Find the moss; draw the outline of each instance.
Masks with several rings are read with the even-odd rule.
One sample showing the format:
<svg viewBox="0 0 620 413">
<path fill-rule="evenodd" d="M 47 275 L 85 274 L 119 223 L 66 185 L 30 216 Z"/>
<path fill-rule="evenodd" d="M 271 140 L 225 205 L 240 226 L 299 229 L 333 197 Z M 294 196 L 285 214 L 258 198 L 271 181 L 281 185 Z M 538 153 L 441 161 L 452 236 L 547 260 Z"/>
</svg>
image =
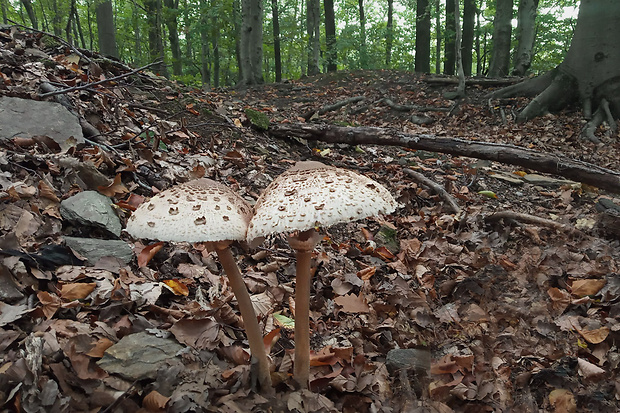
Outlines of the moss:
<svg viewBox="0 0 620 413">
<path fill-rule="evenodd" d="M 266 131 L 269 127 L 270 123 L 268 116 L 261 112 L 253 109 L 248 108 L 245 111 L 246 116 L 252 125 L 258 129 Z"/>
</svg>

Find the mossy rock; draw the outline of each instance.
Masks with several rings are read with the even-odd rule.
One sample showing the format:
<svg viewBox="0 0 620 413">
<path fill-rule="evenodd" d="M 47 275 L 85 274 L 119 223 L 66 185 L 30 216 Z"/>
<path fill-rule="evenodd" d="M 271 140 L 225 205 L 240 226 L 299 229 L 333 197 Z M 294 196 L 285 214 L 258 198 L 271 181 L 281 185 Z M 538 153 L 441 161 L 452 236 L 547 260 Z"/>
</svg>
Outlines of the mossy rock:
<svg viewBox="0 0 620 413">
<path fill-rule="evenodd" d="M 252 125 L 259 130 L 263 130 L 264 131 L 268 130 L 270 123 L 268 116 L 261 112 L 250 108 L 245 110 L 246 116 Z"/>
</svg>

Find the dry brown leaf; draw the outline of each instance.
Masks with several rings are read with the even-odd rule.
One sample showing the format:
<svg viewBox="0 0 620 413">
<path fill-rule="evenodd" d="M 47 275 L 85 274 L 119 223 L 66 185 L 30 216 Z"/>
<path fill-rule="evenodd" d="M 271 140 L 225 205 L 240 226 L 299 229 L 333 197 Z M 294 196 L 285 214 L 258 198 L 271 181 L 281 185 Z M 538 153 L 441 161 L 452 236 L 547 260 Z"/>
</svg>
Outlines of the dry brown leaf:
<svg viewBox="0 0 620 413">
<path fill-rule="evenodd" d="M 564 389 L 554 389 L 549 395 L 549 402 L 553 408 L 555 413 L 573 413 L 577 411 L 577 407 L 574 395 L 568 390 Z"/>
<path fill-rule="evenodd" d="M 348 294 L 348 295 L 336 297 L 334 301 L 337 305 L 341 306 L 343 311 L 349 313 L 368 313 L 370 310 L 368 305 L 363 295 L 357 296 L 354 294 Z"/>
<path fill-rule="evenodd" d="M 167 404 L 170 399 L 170 397 L 163 396 L 162 394 L 154 390 L 147 394 L 144 398 L 142 404 L 143 408 L 150 412 L 157 412 L 164 411 Z"/>
<path fill-rule="evenodd" d="M 172 292 L 176 295 L 179 296 L 188 296 L 189 294 L 189 290 L 186 284 L 181 281 L 182 280 L 176 279 L 169 279 L 167 280 L 163 280 L 164 285 Z"/>
<path fill-rule="evenodd" d="M 43 180 L 40 180 L 38 185 L 39 193 L 40 197 L 45 198 L 51 200 L 55 202 L 60 202 L 60 199 L 57 197 L 53 188 Z"/>
<path fill-rule="evenodd" d="M 573 281 L 571 288 L 572 288 L 572 295 L 579 297 L 590 296 L 595 295 L 606 285 L 606 280 L 602 279 L 584 279 Z"/>
<path fill-rule="evenodd" d="M 560 313 L 564 311 L 570 304 L 571 300 L 570 295 L 567 291 L 554 287 L 547 289 L 547 292 L 551 299 L 553 308 Z"/>
<path fill-rule="evenodd" d="M 119 172 L 115 177 L 112 183 L 107 186 L 98 186 L 97 189 L 100 193 L 109 197 L 114 197 L 121 194 L 129 193 L 129 191 L 123 184 L 121 179 L 121 175 Z"/>
<path fill-rule="evenodd" d="M 592 344 L 598 344 L 604 341 L 610 333 L 610 329 L 607 327 L 603 327 L 593 330 L 581 330 L 577 329 L 577 332 L 588 342 Z"/>
<path fill-rule="evenodd" d="M 83 299 L 87 297 L 96 287 L 96 283 L 72 283 L 68 284 L 64 284 L 60 286 L 60 295 L 62 299 L 67 301 Z"/>
<path fill-rule="evenodd" d="M 155 254 L 163 248 L 164 244 L 163 242 L 158 242 L 145 247 L 142 249 L 137 258 L 137 262 L 139 267 L 146 267 Z"/>
<path fill-rule="evenodd" d="M 57 296 L 44 291 L 40 291 L 36 294 L 39 300 L 42 305 L 41 310 L 46 318 L 46 319 L 50 320 L 59 308 L 60 308 L 61 302 L 60 298 Z"/>
<path fill-rule="evenodd" d="M 605 374 L 605 370 L 586 360 L 582 358 L 578 358 L 578 371 L 581 376 L 585 378 L 595 378 L 598 376 Z"/>
<path fill-rule="evenodd" d="M 91 357 L 98 358 L 104 357 L 103 356 L 106 350 L 114 344 L 112 341 L 104 337 L 98 340 L 90 351 L 89 351 L 85 354 Z"/>
</svg>

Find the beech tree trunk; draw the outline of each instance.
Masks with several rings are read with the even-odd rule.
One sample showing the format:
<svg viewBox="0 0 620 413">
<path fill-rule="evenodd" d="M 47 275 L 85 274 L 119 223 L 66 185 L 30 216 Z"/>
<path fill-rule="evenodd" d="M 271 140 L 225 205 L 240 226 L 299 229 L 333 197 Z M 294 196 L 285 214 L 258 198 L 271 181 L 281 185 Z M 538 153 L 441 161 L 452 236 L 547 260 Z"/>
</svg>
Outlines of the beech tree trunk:
<svg viewBox="0 0 620 413">
<path fill-rule="evenodd" d="M 364 9 L 364 0 L 358 0 L 359 13 L 360 29 L 360 34 L 359 32 L 360 40 L 360 51 L 359 49 L 360 57 L 360 66 L 363 70 L 368 67 L 368 60 L 366 38 L 366 21 Z"/>
<path fill-rule="evenodd" d="M 512 30 L 511 21 L 513 13 L 513 0 L 497 0 L 496 5 L 496 13 L 494 19 L 494 27 L 492 40 L 493 45 L 488 75 L 490 77 L 500 77 L 507 76 L 509 72 L 510 59 L 511 31 Z"/>
<path fill-rule="evenodd" d="M 325 59 L 328 72 L 337 72 L 337 47 L 336 30 L 334 6 L 334 0 L 324 0 L 324 4 L 326 48 Z"/>
<path fill-rule="evenodd" d="M 465 76 L 471 76 L 472 72 L 473 59 L 474 33 L 476 10 L 476 0 L 464 0 L 463 13 L 463 21 L 462 42 L 461 46 L 463 70 Z"/>
<path fill-rule="evenodd" d="M 274 49 L 275 71 L 275 78 L 276 82 L 281 82 L 282 78 L 282 64 L 281 53 L 280 34 L 279 15 L 278 4 L 277 0 L 271 0 L 272 14 L 272 25 L 273 29 Z"/>
<path fill-rule="evenodd" d="M 531 64 L 533 55 L 533 49 L 534 45 L 536 28 L 535 23 L 539 0 L 520 0 L 519 4 L 518 13 L 517 38 L 518 43 L 515 55 L 514 62 L 513 74 L 519 76 L 524 76 Z"/>
<path fill-rule="evenodd" d="M 614 118 L 620 117 L 620 42 L 620 0 L 581 0 L 575 32 L 568 52 L 563 62 L 554 70 L 546 74 L 500 90 L 493 93 L 489 97 L 502 97 L 538 94 L 518 116 L 517 121 L 526 121 L 551 111 L 562 109 L 566 105 L 578 100 L 582 105 L 584 117 L 595 123 L 607 120 L 612 126 L 615 122 Z"/>
<path fill-rule="evenodd" d="M 444 74 L 451 75 L 455 75 L 455 64 L 456 60 L 455 40 L 456 36 L 455 19 L 454 13 L 456 0 L 446 0 L 446 18 L 444 35 L 445 41 L 444 45 L 445 49 Z"/>
<path fill-rule="evenodd" d="M 25 8 L 30 20 L 32 27 L 36 30 L 38 30 L 38 20 L 31 1 L 29 0 L 21 0 L 21 2 L 24 7 Z"/>
<path fill-rule="evenodd" d="M 240 60 L 239 65 L 242 73 L 241 84 L 243 86 L 259 84 L 263 83 L 262 67 L 263 51 L 263 33 L 262 29 L 263 17 L 263 4 L 262 0 L 242 0 L 242 18 L 240 48 Z"/>
<path fill-rule="evenodd" d="M 307 14 L 306 17 L 308 40 L 308 52 L 307 56 L 308 60 L 308 75 L 315 75 L 320 73 L 319 65 L 320 49 L 320 7 L 319 0 L 306 0 L 306 10 Z"/>
<path fill-rule="evenodd" d="M 116 57 L 118 57 L 118 54 L 113 17 L 113 13 L 112 4 L 110 0 L 96 4 L 96 16 L 98 36 L 98 43 L 100 52 L 105 55 Z"/>
<path fill-rule="evenodd" d="M 173 74 L 178 76 L 182 75 L 182 65 L 181 50 L 178 29 L 178 21 L 177 17 L 179 13 L 178 6 L 178 0 L 163 0 L 166 7 L 165 20 L 166 27 L 168 28 L 168 36 L 170 43 L 170 47 L 172 55 L 172 60 Z"/>
<path fill-rule="evenodd" d="M 386 28 L 386 54 L 385 63 L 387 68 L 389 68 L 391 64 L 391 59 L 393 40 L 393 0 L 388 0 L 388 12 Z"/>
<path fill-rule="evenodd" d="M 168 77 L 168 73 L 167 68 L 164 62 L 164 48 L 161 27 L 162 29 L 161 0 L 144 0 L 144 6 L 147 12 L 148 35 L 149 51 L 150 61 L 162 61 L 157 65 L 153 66 L 154 71 L 158 74 L 163 76 Z"/>
<path fill-rule="evenodd" d="M 428 0 L 417 0 L 416 13 L 416 27 L 415 50 L 415 72 L 420 73 L 430 73 L 431 33 L 431 14 Z"/>
</svg>

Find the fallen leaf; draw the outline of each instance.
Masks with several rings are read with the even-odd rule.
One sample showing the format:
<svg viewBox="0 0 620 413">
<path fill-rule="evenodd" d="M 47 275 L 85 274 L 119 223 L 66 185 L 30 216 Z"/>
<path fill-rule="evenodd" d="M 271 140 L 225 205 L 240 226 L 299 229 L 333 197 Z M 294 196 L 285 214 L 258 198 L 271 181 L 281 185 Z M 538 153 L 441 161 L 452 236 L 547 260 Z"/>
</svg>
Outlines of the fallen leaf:
<svg viewBox="0 0 620 413">
<path fill-rule="evenodd" d="M 176 295 L 179 296 L 188 296 L 189 294 L 189 290 L 186 284 L 185 284 L 181 281 L 178 279 L 167 279 L 169 280 L 164 280 L 162 281 L 165 286 L 172 292 Z"/>
<path fill-rule="evenodd" d="M 52 318 L 61 305 L 61 301 L 59 297 L 55 295 L 49 293 L 45 291 L 40 291 L 37 293 L 37 297 L 42 305 L 41 310 L 43 314 L 48 320 Z"/>
<path fill-rule="evenodd" d="M 98 340 L 90 351 L 89 351 L 85 354 L 91 357 L 98 358 L 104 357 L 103 356 L 106 350 L 114 344 L 115 343 L 105 337 Z"/>
<path fill-rule="evenodd" d="M 139 267 L 146 267 L 155 254 L 163 248 L 164 244 L 163 242 L 157 242 L 142 249 L 137 258 L 137 262 Z"/>
<path fill-rule="evenodd" d="M 592 344 L 598 344 L 604 341 L 610 333 L 610 329 L 607 327 L 603 327 L 593 330 L 581 330 L 577 329 L 577 332 L 587 341 Z"/>
<path fill-rule="evenodd" d="M 577 411 L 577 407 L 574 395 L 568 390 L 564 389 L 554 389 L 549 395 L 549 402 L 553 408 L 555 413 L 573 413 Z"/>
<path fill-rule="evenodd" d="M 602 279 L 582 279 L 573 281 L 571 288 L 571 292 L 573 296 L 580 297 L 596 295 L 606 284 L 606 280 Z"/>
<path fill-rule="evenodd" d="M 605 370 L 586 360 L 578 357 L 578 371 L 581 376 L 585 378 L 595 378 L 604 374 L 605 374 Z"/>
<path fill-rule="evenodd" d="M 294 329 L 295 324 L 294 320 L 288 317 L 278 313 L 272 314 L 272 316 L 274 318 L 276 325 L 278 325 L 283 328 L 290 330 Z"/>
<path fill-rule="evenodd" d="M 370 310 L 368 305 L 363 295 L 357 296 L 354 294 L 348 294 L 348 295 L 336 297 L 334 301 L 337 305 L 341 306 L 343 311 L 349 313 L 368 313 Z"/>
<path fill-rule="evenodd" d="M 153 390 L 148 394 L 144 397 L 142 404 L 145 409 L 150 412 L 163 411 L 165 408 L 170 398 L 163 395 L 157 391 Z"/>
<path fill-rule="evenodd" d="M 129 193 L 129 191 L 123 184 L 121 180 L 121 175 L 119 172 L 115 177 L 112 183 L 107 186 L 98 186 L 97 189 L 100 193 L 109 197 L 114 197 L 121 194 Z"/>
<path fill-rule="evenodd" d="M 83 299 L 87 297 L 96 287 L 96 283 L 70 283 L 68 284 L 62 284 L 60 287 L 60 297 L 64 300 L 70 301 L 78 299 Z"/>
</svg>

